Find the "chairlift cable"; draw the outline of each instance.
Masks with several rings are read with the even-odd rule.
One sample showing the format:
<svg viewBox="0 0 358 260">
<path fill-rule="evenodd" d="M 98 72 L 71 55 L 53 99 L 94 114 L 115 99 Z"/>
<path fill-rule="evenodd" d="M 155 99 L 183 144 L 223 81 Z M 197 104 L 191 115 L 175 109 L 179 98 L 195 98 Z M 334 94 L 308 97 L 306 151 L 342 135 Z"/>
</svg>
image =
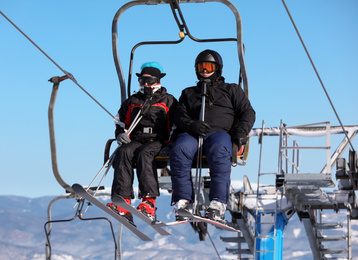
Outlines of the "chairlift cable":
<svg viewBox="0 0 358 260">
<path fill-rule="evenodd" d="M 344 127 L 336 110 L 330 98 L 328 93 L 320 76 L 309 53 L 299 32 L 292 17 L 286 4 L 284 0 L 282 0 L 282 2 L 291 21 L 300 40 L 307 55 L 316 74 L 324 91 L 331 106 L 342 128 L 347 140 L 348 141 L 350 145 L 352 150 L 355 151 L 353 146 L 348 136 L 348 133 L 346 132 Z"/>
<path fill-rule="evenodd" d="M 32 41 L 30 37 L 29 37 L 14 23 L 1 11 L 0 10 L 1 15 L 7 20 L 24 36 L 40 51 L 56 66 L 69 78 L 79 87 L 94 101 L 103 109 L 113 118 L 115 117 L 105 108 L 91 95 L 78 83 L 72 75 L 63 69 L 48 55 L 33 41 Z"/>
<path fill-rule="evenodd" d="M 209 232 L 207 230 L 207 233 L 212 244 L 214 248 L 214 250 L 215 250 L 217 255 L 220 260 L 221 260 L 220 254 L 219 253 L 211 237 Z"/>
</svg>

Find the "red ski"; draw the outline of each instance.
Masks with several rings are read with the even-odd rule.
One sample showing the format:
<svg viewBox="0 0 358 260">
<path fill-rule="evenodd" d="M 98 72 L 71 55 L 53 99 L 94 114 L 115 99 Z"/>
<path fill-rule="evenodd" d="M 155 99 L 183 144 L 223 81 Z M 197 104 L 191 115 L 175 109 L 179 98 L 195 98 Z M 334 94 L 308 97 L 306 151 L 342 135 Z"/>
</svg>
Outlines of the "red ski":
<svg viewBox="0 0 358 260">
<path fill-rule="evenodd" d="M 195 215 L 194 215 L 188 211 L 183 209 L 179 209 L 178 211 L 178 215 L 184 217 L 186 217 L 193 221 L 198 222 L 205 222 L 213 225 L 220 229 L 222 229 L 228 231 L 240 232 L 240 230 L 234 228 L 227 225 L 226 224 L 211 220 L 210 219 Z"/>
</svg>

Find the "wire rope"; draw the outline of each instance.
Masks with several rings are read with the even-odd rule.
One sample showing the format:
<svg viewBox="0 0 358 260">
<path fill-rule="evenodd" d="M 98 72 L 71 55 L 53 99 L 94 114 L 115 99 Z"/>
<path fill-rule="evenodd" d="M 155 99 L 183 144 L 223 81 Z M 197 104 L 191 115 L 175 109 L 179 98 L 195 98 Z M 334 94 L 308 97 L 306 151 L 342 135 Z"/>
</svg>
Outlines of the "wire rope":
<svg viewBox="0 0 358 260">
<path fill-rule="evenodd" d="M 348 134 L 345 130 L 345 129 L 337 112 L 333 104 L 321 78 L 310 55 L 296 25 L 285 2 L 286 1 L 282 0 L 282 2 L 291 21 L 299 38 L 308 57 L 315 72 L 322 87 L 331 106 L 341 126 L 350 145 L 352 150 L 355 151 L 353 146 L 348 136 Z"/>
<path fill-rule="evenodd" d="M 212 244 L 214 248 L 214 250 L 215 250 L 217 255 L 220 260 L 221 260 L 220 254 L 219 253 L 211 237 L 209 232 L 207 230 L 207 233 Z"/>
<path fill-rule="evenodd" d="M 13 22 L 1 11 L 0 10 L 0 14 L 14 26 L 21 34 L 25 37 L 40 51 L 57 67 L 64 73 L 65 73 L 68 78 L 69 78 L 94 101 L 113 118 L 115 117 L 102 105 L 90 94 L 79 84 L 71 74 L 66 71 L 60 66 L 48 55 L 29 37 Z"/>
</svg>

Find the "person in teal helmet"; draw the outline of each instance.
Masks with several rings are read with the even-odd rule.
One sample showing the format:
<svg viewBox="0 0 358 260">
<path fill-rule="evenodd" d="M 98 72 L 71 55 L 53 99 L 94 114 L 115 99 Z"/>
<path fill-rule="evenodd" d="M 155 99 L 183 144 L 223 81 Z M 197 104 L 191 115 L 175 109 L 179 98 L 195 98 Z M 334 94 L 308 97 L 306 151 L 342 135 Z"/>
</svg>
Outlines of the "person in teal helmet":
<svg viewBox="0 0 358 260">
<path fill-rule="evenodd" d="M 155 157 L 169 139 L 172 125 L 172 113 L 176 107 L 177 101 L 174 96 L 168 93 L 165 87 L 161 86 L 161 80 L 166 74 L 162 72 L 161 66 L 156 62 L 146 62 L 141 67 L 141 72 L 137 73 L 140 90 L 131 96 L 123 102 L 115 118 L 115 124 L 116 126 L 115 135 L 117 142 L 120 146 L 115 157 L 113 165 L 114 169 L 114 176 L 111 193 L 112 201 L 114 197 L 123 197 L 128 204 L 131 204 L 131 199 L 134 199 L 133 186 L 134 175 L 133 170 L 133 164 L 136 163 L 136 170 L 139 187 L 139 196 L 142 200 L 137 209 L 149 217 L 154 221 L 156 220 L 156 212 L 155 199 L 160 195 L 157 174 L 157 170 L 153 161 Z M 142 118 L 133 130 L 128 137 L 126 132 L 145 103 L 149 105 L 149 109 L 143 109 L 144 113 Z M 129 212 L 112 203 L 108 203 L 107 206 L 133 223 L 133 217 Z"/>
</svg>

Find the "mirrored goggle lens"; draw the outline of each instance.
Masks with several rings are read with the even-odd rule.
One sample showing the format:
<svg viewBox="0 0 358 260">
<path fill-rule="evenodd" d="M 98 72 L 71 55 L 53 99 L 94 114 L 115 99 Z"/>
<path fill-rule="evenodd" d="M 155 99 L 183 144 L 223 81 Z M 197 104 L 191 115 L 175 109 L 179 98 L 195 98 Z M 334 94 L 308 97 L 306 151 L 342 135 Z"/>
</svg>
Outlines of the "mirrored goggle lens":
<svg viewBox="0 0 358 260">
<path fill-rule="evenodd" d="M 205 70 L 209 73 L 214 72 L 216 69 L 216 65 L 213 63 L 207 62 L 203 62 L 198 64 L 197 65 L 197 72 L 201 73 Z"/>
<path fill-rule="evenodd" d="M 146 82 L 148 85 L 152 85 L 158 83 L 159 83 L 159 79 L 157 77 L 151 76 L 152 77 L 146 76 L 142 76 L 144 77 L 139 77 L 138 80 L 139 84 L 143 86 L 144 86 Z"/>
</svg>

